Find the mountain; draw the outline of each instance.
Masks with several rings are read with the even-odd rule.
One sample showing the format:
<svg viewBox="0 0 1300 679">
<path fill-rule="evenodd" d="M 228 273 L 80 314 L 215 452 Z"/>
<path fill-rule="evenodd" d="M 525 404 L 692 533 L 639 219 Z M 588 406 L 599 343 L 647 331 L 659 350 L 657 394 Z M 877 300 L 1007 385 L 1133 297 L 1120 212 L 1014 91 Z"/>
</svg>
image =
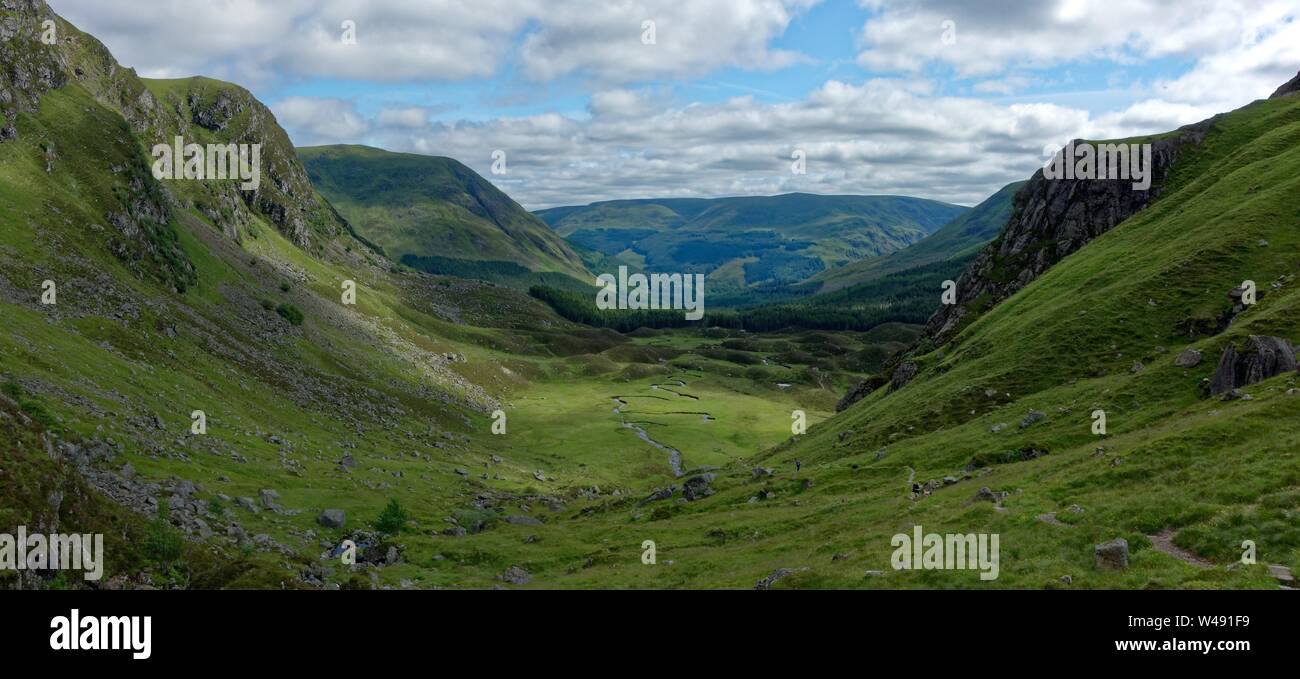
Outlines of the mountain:
<svg viewBox="0 0 1300 679">
<path fill-rule="evenodd" d="M 819 292 L 825 293 L 873 281 L 912 269 L 949 261 L 961 261 L 971 258 L 986 244 L 998 236 L 1011 216 L 1013 197 L 1027 183 L 1022 181 L 1009 184 L 969 211 L 959 216 L 934 233 L 907 248 L 822 272 L 809 281 L 822 283 Z"/>
<path fill-rule="evenodd" d="M 969 209 L 936 201 L 894 196 L 824 196 L 798 193 L 777 196 L 710 199 L 651 199 L 602 202 L 583 207 L 564 207 L 538 211 L 538 216 L 569 241 L 641 270 L 706 273 L 717 289 L 797 284 L 823 271 L 907 247 L 934 232 Z"/>
<path fill-rule="evenodd" d="M 590 282 L 580 256 L 541 222 L 489 182 L 464 165 L 450 158 L 388 152 L 363 146 L 321 146 L 297 150 L 313 182 L 363 238 L 380 246 L 389 257 L 415 267 L 440 273 L 525 269 L 534 272 L 557 272 Z"/>
</svg>

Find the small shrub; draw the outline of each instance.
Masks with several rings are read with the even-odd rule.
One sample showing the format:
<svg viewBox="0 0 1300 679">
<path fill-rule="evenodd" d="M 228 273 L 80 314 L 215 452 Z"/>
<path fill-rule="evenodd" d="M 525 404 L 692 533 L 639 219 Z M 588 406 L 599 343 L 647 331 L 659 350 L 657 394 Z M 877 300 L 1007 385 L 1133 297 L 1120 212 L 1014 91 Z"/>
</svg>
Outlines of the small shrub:
<svg viewBox="0 0 1300 679">
<path fill-rule="evenodd" d="M 290 283 L 284 280 L 280 285 L 280 290 L 285 293 L 289 292 L 291 288 Z"/>
<path fill-rule="evenodd" d="M 276 308 L 276 312 L 282 317 L 289 321 L 291 325 L 298 326 L 302 325 L 304 318 L 303 313 L 295 306 L 291 304 L 283 303 Z"/>
<path fill-rule="evenodd" d="M 179 559 L 181 555 L 183 546 L 183 539 L 179 532 L 172 527 L 169 520 L 169 510 L 166 504 L 159 503 L 156 518 L 151 521 L 145 530 L 144 551 L 147 556 L 156 562 L 163 564 L 169 564 Z"/>
<path fill-rule="evenodd" d="M 392 536 L 400 533 L 409 519 L 409 515 L 407 511 L 396 499 L 392 499 L 381 512 L 375 523 L 376 530 L 382 534 Z"/>
</svg>

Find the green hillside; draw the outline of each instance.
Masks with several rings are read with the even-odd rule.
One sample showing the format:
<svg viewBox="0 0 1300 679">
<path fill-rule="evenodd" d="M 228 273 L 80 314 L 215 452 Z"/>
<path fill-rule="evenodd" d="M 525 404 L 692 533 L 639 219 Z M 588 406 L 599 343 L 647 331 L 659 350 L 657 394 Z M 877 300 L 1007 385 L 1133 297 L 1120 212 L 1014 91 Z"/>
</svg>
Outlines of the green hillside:
<svg viewBox="0 0 1300 679">
<path fill-rule="evenodd" d="M 902 250 L 857 262 L 835 269 L 825 271 L 812 279 L 812 283 L 821 283 L 820 292 L 832 292 L 839 289 L 878 280 L 883 277 L 925 266 L 947 261 L 961 261 L 971 258 L 983 246 L 994 239 L 1002 229 L 1011 215 L 1014 195 L 1026 182 L 1015 182 L 1003 188 L 968 212 L 964 213 L 924 239 Z"/>
<path fill-rule="evenodd" d="M 1245 539 L 1257 543 L 1260 562 L 1300 567 L 1300 532 L 1294 519 L 1300 507 L 1300 439 L 1291 424 L 1300 411 L 1294 372 L 1252 385 L 1239 400 L 1210 399 L 1203 386 L 1228 344 L 1243 345 L 1250 334 L 1300 338 L 1300 288 L 1296 288 L 1300 176 L 1300 97 L 1292 96 L 1257 103 L 1214 120 L 1203 142 L 1182 152 L 1157 202 L 1076 252 L 938 347 L 922 344 L 912 352 L 920 373 L 901 389 L 882 388 L 798 441 L 766 457 L 774 465 L 799 457 L 817 469 L 818 484 L 844 504 L 840 517 L 820 524 L 811 540 L 828 540 L 850 517 L 865 542 L 855 555 L 882 566 L 888 559 L 886 535 L 922 523 L 928 531 L 1000 532 L 1004 554 L 1010 553 L 997 586 L 1061 587 L 1058 577 L 1071 574 L 1074 587 L 1206 587 L 1271 586 L 1261 566 L 1236 566 Z M 1101 573 L 1092 566 L 1092 545 L 1122 536 L 1136 549 L 1130 571 Z M 1260 282 L 1261 298 L 1221 332 L 1197 319 L 1217 319 L 1233 305 L 1226 294 L 1246 279 Z M 979 586 L 961 573 L 890 574 L 874 584 L 897 586 Z M 917 482 L 953 476 L 958 482 L 917 498 L 905 481 L 914 473 Z M 1212 565 L 1200 567 L 1154 547 L 1161 535 Z M 850 584 L 855 576 L 830 566 L 807 580 L 810 585 Z M 980 486 L 1010 494 L 999 503 L 971 502 Z M 1195 368 L 1176 367 L 1174 358 L 1191 348 L 1205 356 Z M 1108 436 L 1093 435 L 1093 411 L 1108 414 Z"/>
<path fill-rule="evenodd" d="M 322 146 L 297 150 L 313 182 L 363 238 L 378 244 L 391 259 L 416 266 L 432 264 L 422 258 L 440 258 L 484 263 L 487 268 L 514 263 L 534 272 L 556 272 L 590 281 L 580 257 L 544 224 L 468 167 L 450 158 L 394 153 L 362 146 Z M 460 273 L 449 268 L 431 270 L 436 273 Z M 488 270 L 484 277 L 501 278 L 499 273 Z"/>
</svg>

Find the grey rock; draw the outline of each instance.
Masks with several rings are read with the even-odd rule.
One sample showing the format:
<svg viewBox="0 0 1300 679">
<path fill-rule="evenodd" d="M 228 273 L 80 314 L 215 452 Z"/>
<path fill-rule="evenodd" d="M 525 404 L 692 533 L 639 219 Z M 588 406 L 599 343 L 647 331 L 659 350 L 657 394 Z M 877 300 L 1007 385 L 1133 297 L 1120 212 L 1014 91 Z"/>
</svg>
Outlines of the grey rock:
<svg viewBox="0 0 1300 679">
<path fill-rule="evenodd" d="M 775 584 L 782 579 L 799 572 L 806 570 L 806 568 L 797 569 L 781 568 L 774 571 L 766 577 L 758 580 L 754 588 L 756 590 L 768 590 Z"/>
<path fill-rule="evenodd" d="M 1225 347 L 1210 386 L 1211 395 L 1220 395 L 1229 393 L 1236 389 L 1254 384 L 1287 372 L 1294 372 L 1298 368 L 1294 350 L 1290 343 L 1282 338 L 1256 335 L 1248 338 L 1245 348 L 1240 351 L 1232 343 Z"/>
<path fill-rule="evenodd" d="M 532 575 L 525 570 L 517 566 L 512 566 L 499 576 L 498 579 L 507 583 L 521 586 L 529 584 L 532 580 Z"/>
<path fill-rule="evenodd" d="M 1024 429 L 1029 427 L 1044 419 L 1046 417 L 1045 413 L 1038 411 L 1030 411 L 1020 424 L 1020 428 Z"/>
<path fill-rule="evenodd" d="M 235 500 L 238 506 L 248 511 L 256 514 L 260 512 L 260 510 L 254 500 L 248 497 L 237 497 Z"/>
<path fill-rule="evenodd" d="M 1198 350 L 1189 349 L 1179 354 L 1175 361 L 1175 366 L 1183 368 L 1188 368 L 1195 367 L 1201 363 L 1203 359 L 1203 354 Z"/>
<path fill-rule="evenodd" d="M 1096 567 L 1101 570 L 1127 570 L 1129 557 L 1129 545 L 1125 539 L 1120 538 L 1111 541 L 1096 545 L 1095 550 Z"/>
<path fill-rule="evenodd" d="M 677 490 L 677 486 L 669 486 L 671 487 L 657 489 L 639 503 L 640 506 L 654 502 L 666 500 L 672 497 Z"/>
<path fill-rule="evenodd" d="M 328 528 L 340 528 L 344 527 L 346 520 L 346 516 L 344 510 L 338 509 L 325 509 L 317 518 L 317 523 Z"/>
<path fill-rule="evenodd" d="M 1004 491 L 993 491 L 987 487 L 981 487 L 972 498 L 971 502 L 991 502 L 996 503 L 1004 499 L 1008 494 Z"/>
<path fill-rule="evenodd" d="M 900 363 L 895 370 L 890 382 L 890 392 L 899 390 L 903 388 L 914 379 L 919 371 L 919 366 L 916 362 L 907 361 Z"/>
<path fill-rule="evenodd" d="M 688 501 L 693 501 L 713 495 L 715 491 L 710 485 L 712 481 L 716 479 L 716 474 L 703 474 L 686 480 L 683 485 L 683 497 Z"/>
</svg>

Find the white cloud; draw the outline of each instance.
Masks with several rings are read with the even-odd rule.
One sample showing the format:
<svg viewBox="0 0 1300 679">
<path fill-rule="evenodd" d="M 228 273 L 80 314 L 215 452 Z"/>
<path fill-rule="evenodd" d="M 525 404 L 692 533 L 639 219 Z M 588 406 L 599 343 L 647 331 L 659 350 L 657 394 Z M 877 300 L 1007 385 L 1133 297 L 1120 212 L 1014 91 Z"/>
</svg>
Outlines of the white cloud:
<svg viewBox="0 0 1300 679">
<path fill-rule="evenodd" d="M 358 114 L 354 104 L 339 99 L 296 97 L 290 97 L 276 103 L 272 109 L 281 125 L 295 132 L 294 142 L 300 146 L 351 141 L 363 137 L 370 129 L 370 124 Z"/>
<path fill-rule="evenodd" d="M 1122 62 L 1167 57 L 1196 57 L 1233 48 L 1246 36 L 1297 12 L 1291 0 L 1043 0 L 1032 2 L 1005 0 L 974 2 L 967 0 L 861 0 L 860 5 L 879 13 L 864 24 L 860 37 L 863 47 L 857 61 L 866 68 L 887 71 L 914 71 L 935 63 L 950 67 L 963 77 L 990 76 L 1011 67 L 1042 68 L 1078 60 L 1105 58 Z M 954 21 L 956 41 L 944 41 L 944 21 Z"/>
<path fill-rule="evenodd" d="M 621 197 L 752 195 L 792 192 L 916 195 L 967 204 L 975 204 L 1009 181 L 1026 178 L 1041 164 L 1043 145 L 1079 137 L 1103 138 L 1170 129 L 1199 113 L 1198 108 L 1144 106 L 1097 118 L 1082 109 L 1039 103 L 999 104 L 984 100 L 927 95 L 914 81 L 877 78 L 860 84 L 830 81 L 799 102 L 772 104 L 741 97 L 714 104 L 681 104 L 658 98 L 653 90 L 618 90 L 595 94 L 586 118 L 549 114 L 474 122 L 430 122 L 418 128 L 375 121 L 360 141 L 388 149 L 454 157 L 476 169 L 531 209 Z M 493 150 L 506 150 L 510 173 L 504 177 L 489 174 Z M 789 170 L 795 149 L 807 155 L 807 175 L 795 175 Z"/>
<path fill-rule="evenodd" d="M 411 106 L 407 107 L 386 107 L 381 109 L 376 116 L 377 124 L 384 127 L 405 128 L 417 129 L 426 126 L 434 110 L 428 107 L 418 106 Z"/>
<path fill-rule="evenodd" d="M 908 194 L 973 205 L 1006 183 L 1029 176 L 1041 164 L 1043 147 L 1077 138 L 1111 138 L 1166 131 L 1266 96 L 1300 69 L 1300 24 L 1289 19 L 1295 4 L 1270 0 L 1235 2 L 1131 0 L 1101 4 L 1087 0 L 1052 0 L 1030 3 L 1007 0 L 861 0 L 875 14 L 862 29 L 860 64 L 901 70 L 897 77 L 823 82 L 801 98 L 773 104 L 748 96 L 708 103 L 677 100 L 686 89 L 640 81 L 695 75 L 730 66 L 769 69 L 793 58 L 770 45 L 813 0 L 576 0 L 560 3 L 537 0 L 227 0 L 221 3 L 175 0 L 140 3 L 104 3 L 99 0 L 54 0 L 57 9 L 106 41 L 122 61 L 158 75 L 197 71 L 230 78 L 348 77 L 376 81 L 473 78 L 500 73 L 507 65 L 524 80 L 552 81 L 556 92 L 574 93 L 566 77 L 577 76 L 591 96 L 583 112 L 566 99 L 567 112 L 449 122 L 433 119 L 446 108 L 409 105 L 430 99 L 365 90 L 367 117 L 346 99 L 289 97 L 273 104 L 277 117 L 299 145 L 348 142 L 457 158 L 482 173 L 530 208 L 630 197 L 771 194 L 791 191 Z M 1186 58 L 1193 65 L 1180 76 L 1147 84 L 1125 74 L 1119 81 L 1135 89 L 1109 110 L 1090 110 L 1086 97 L 1043 102 L 1021 94 L 1013 103 L 935 94 L 964 91 L 938 79 L 945 65 L 972 81 L 975 94 L 1015 94 L 1070 74 L 1038 72 L 1039 67 L 1099 58 L 1136 63 L 1163 56 Z M 358 46 L 341 45 L 337 29 L 344 18 L 356 20 Z M 491 176 L 492 152 L 507 151 L 509 175 Z M 656 46 L 641 44 L 641 21 L 656 21 Z M 807 175 L 790 173 L 791 153 L 807 153 Z M 942 44 L 942 21 L 956 21 L 957 43 Z M 165 30 L 173 26 L 204 27 L 199 32 Z"/>
<path fill-rule="evenodd" d="M 540 82 L 574 74 L 604 83 L 640 82 L 655 78 L 692 76 L 723 67 L 774 68 L 800 60 L 799 55 L 769 48 L 769 43 L 784 31 L 794 16 L 820 0 L 564 0 L 271 0 L 156 0 L 149 2 L 105 2 L 101 0 L 53 0 L 56 11 L 105 42 L 122 62 L 153 78 L 201 74 L 252 83 L 286 76 L 398 81 L 438 81 L 491 77 L 514 60 L 527 78 Z M 642 22 L 655 21 L 657 45 L 642 45 Z M 345 44 L 343 21 L 355 24 L 355 44 Z"/>
</svg>

